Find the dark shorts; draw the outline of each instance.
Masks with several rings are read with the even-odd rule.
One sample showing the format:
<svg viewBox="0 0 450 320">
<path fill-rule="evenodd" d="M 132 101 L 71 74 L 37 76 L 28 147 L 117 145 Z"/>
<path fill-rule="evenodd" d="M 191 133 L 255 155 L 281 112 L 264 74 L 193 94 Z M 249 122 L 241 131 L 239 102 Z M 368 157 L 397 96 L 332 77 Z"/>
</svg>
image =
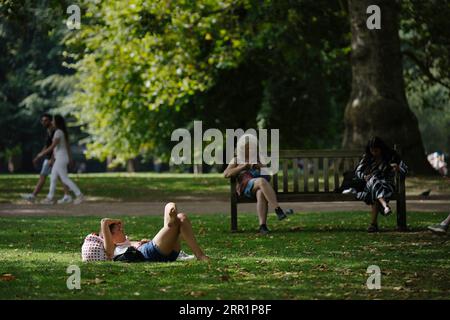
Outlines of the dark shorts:
<svg viewBox="0 0 450 320">
<path fill-rule="evenodd" d="M 175 261 L 178 257 L 179 253 L 179 251 L 173 251 L 168 255 L 166 255 L 162 254 L 160 250 L 156 244 L 152 241 L 149 242 L 144 244 L 137 249 L 143 254 L 143 255 L 146 261 L 151 262 L 171 262 Z"/>
</svg>

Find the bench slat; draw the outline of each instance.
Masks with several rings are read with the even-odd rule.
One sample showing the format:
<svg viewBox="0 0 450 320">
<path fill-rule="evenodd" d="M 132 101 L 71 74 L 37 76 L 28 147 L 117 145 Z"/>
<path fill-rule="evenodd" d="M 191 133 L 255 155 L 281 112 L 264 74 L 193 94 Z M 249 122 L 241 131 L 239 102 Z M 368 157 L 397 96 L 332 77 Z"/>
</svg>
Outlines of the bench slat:
<svg viewBox="0 0 450 320">
<path fill-rule="evenodd" d="M 275 174 L 273 177 L 273 187 L 275 192 L 278 193 L 278 174 Z"/>
<path fill-rule="evenodd" d="M 304 192 L 308 192 L 309 187 L 308 189 L 309 170 L 309 162 L 307 158 L 304 158 L 303 161 L 304 165 L 303 168 L 304 182 L 304 186 L 303 190 Z"/>
<path fill-rule="evenodd" d="M 280 150 L 279 155 L 280 158 L 317 158 L 315 157 L 321 158 L 325 157 L 332 158 L 348 158 L 359 157 L 363 155 L 363 150 L 330 150 L 324 149 L 326 150 Z"/>
<path fill-rule="evenodd" d="M 327 192 L 329 191 L 329 176 L 328 167 L 329 165 L 328 158 L 324 158 L 323 161 L 323 166 L 324 184 L 324 191 Z"/>
<path fill-rule="evenodd" d="M 294 193 L 285 193 L 277 194 L 277 198 L 279 202 L 308 202 L 345 201 L 360 201 L 355 198 L 353 194 L 344 194 L 332 192 L 322 192 L 316 193 L 310 192 L 306 193 L 302 192 L 298 193 Z M 255 203 L 254 199 L 243 197 L 238 198 L 238 203 Z M 394 193 L 391 198 L 391 200 L 398 200 L 399 198 L 398 193 Z"/>
<path fill-rule="evenodd" d="M 288 191 L 288 160 L 284 160 L 286 161 L 283 161 L 283 192 L 287 193 Z"/>
<path fill-rule="evenodd" d="M 340 188 L 339 187 L 339 175 L 340 170 L 339 169 L 340 163 L 339 159 L 334 159 L 334 189 Z"/>
<path fill-rule="evenodd" d="M 319 160 L 318 158 L 314 158 L 313 163 L 314 182 L 314 192 L 318 192 L 319 190 L 319 173 L 318 175 Z"/>
<path fill-rule="evenodd" d="M 294 184 L 294 192 L 299 192 L 298 175 L 298 160 L 299 159 L 295 158 L 293 160 L 293 166 Z"/>
</svg>

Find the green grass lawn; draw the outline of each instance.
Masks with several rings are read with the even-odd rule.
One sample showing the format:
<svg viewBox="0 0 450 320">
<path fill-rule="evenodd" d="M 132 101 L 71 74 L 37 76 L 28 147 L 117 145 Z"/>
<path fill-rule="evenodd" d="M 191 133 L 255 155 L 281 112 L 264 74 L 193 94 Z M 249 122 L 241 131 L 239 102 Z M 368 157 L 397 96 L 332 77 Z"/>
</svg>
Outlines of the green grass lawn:
<svg viewBox="0 0 450 320">
<path fill-rule="evenodd" d="M 190 199 L 229 200 L 229 182 L 220 174 L 206 174 L 202 175 L 165 173 L 161 174 L 153 173 L 101 173 L 99 174 L 92 174 L 70 175 L 90 201 L 176 201 L 180 199 L 186 200 Z M 16 203 L 21 201 L 20 193 L 31 193 L 39 176 L 30 174 L 18 175 L 2 174 L 0 178 L 0 203 Z M 407 195 L 417 195 L 424 190 L 431 189 L 432 195 L 441 194 L 450 195 L 450 181 L 439 177 L 409 177 L 406 182 Z M 41 194 L 43 198 L 48 191 L 49 179 L 46 184 Z M 62 194 L 60 185 L 58 187 L 58 197 Z M 334 183 L 330 177 L 330 187 L 334 188 Z M 310 178 L 310 187 L 312 188 L 313 178 Z M 294 188 L 290 180 L 290 192 Z M 301 179 L 300 186 L 303 183 Z"/>
<path fill-rule="evenodd" d="M 99 174 L 76 174 L 70 175 L 90 201 L 163 201 L 173 199 L 199 197 L 213 199 L 223 198 L 225 200 L 229 199 L 229 186 L 221 174 L 214 174 L 196 175 L 192 174 L 150 173 L 101 173 Z M 20 193 L 30 193 L 37 182 L 38 175 L 23 174 L 25 175 L 0 175 L 0 203 L 12 203 L 20 201 Z M 43 198 L 48 191 L 49 184 L 48 178 L 41 195 Z M 58 185 L 58 196 L 62 193 L 62 189 Z"/>
<path fill-rule="evenodd" d="M 267 237 L 255 234 L 256 220 L 254 214 L 239 215 L 240 233 L 229 234 L 229 215 L 191 216 L 200 243 L 212 260 L 210 264 L 193 261 L 189 262 L 125 264 L 116 262 L 82 263 L 80 257 L 80 246 L 85 235 L 99 228 L 99 217 L 0 217 L 0 274 L 12 274 L 15 279 L 8 281 L 3 276 L 0 281 L 0 299 L 342 299 L 450 299 L 450 243 L 447 236 L 436 236 L 425 230 L 426 226 L 444 218 L 445 214 L 409 213 L 408 220 L 413 232 L 403 233 L 393 232 L 396 217 L 382 218 L 380 222 L 383 229 L 388 231 L 377 234 L 366 234 L 365 229 L 368 222 L 367 213 L 308 213 L 295 215 L 279 223 L 272 215 L 268 223 L 273 232 Z M 140 239 L 155 234 L 162 222 L 162 217 L 124 217 L 127 232 L 133 238 Z M 81 267 L 81 290 L 68 290 L 66 286 L 66 268 L 73 263 Z M 368 265 L 378 265 L 382 270 L 381 290 L 368 290 L 365 285 L 368 276 L 366 272 Z"/>
</svg>

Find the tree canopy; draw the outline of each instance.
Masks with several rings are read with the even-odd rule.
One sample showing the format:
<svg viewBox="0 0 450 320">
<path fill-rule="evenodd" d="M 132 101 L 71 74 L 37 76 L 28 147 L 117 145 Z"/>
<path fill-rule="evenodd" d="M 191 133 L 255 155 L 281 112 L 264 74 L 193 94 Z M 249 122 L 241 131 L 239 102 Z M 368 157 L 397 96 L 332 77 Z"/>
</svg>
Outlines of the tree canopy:
<svg viewBox="0 0 450 320">
<path fill-rule="evenodd" d="M 340 118 L 349 80 L 348 62 L 346 56 L 349 51 L 347 21 L 344 8 L 337 2 L 331 6 L 325 1 L 254 1 L 250 0 L 154 1 L 139 1 L 88 3 L 83 28 L 68 41 L 77 72 L 77 91 L 68 102 L 90 135 L 89 151 L 91 155 L 103 159 L 112 154 L 119 163 L 138 154 L 157 150 L 164 153 L 172 130 L 180 126 L 192 126 L 192 119 L 202 120 L 208 125 L 222 129 L 239 127 L 280 127 L 282 136 L 293 138 L 286 146 L 322 144 L 331 139 L 335 143 L 339 140 Z M 315 133 L 320 139 L 310 139 Z M 331 123 L 333 129 L 326 130 Z"/>
<path fill-rule="evenodd" d="M 72 86 L 70 75 L 72 71 L 62 66 L 63 58 L 61 54 L 64 46 L 62 42 L 66 30 L 62 27 L 64 2 L 30 1 L 0 1 L 0 152 L 0 156 L 25 153 L 31 158 L 31 151 L 41 147 L 39 117 L 43 112 L 54 109 L 61 105 L 63 99 Z"/>
<path fill-rule="evenodd" d="M 35 143 L 39 113 L 51 110 L 74 116 L 86 138 L 88 156 L 103 160 L 109 157 L 119 164 L 139 155 L 167 157 L 170 152 L 170 135 L 173 130 L 180 127 L 191 128 L 194 120 L 203 120 L 204 127 L 227 128 L 279 128 L 282 148 L 320 148 L 341 146 L 344 128 L 343 120 L 345 107 L 351 90 L 351 36 L 347 1 L 307 0 L 180 0 L 80 1 L 81 15 L 81 30 L 68 30 L 66 25 L 68 1 L 24 1 L 6 0 L 0 2 L 0 110 L 4 116 L 0 120 L 0 151 L 11 150 L 20 143 L 23 153 L 32 154 L 41 142 Z M 449 90 L 450 38 L 449 29 L 450 1 L 405 0 L 401 2 L 400 33 L 407 93 L 412 108 L 418 116 L 427 151 L 438 147 L 446 151 L 447 142 L 435 143 L 434 137 L 448 139 Z M 435 127 L 432 122 L 436 114 L 443 115 Z"/>
</svg>

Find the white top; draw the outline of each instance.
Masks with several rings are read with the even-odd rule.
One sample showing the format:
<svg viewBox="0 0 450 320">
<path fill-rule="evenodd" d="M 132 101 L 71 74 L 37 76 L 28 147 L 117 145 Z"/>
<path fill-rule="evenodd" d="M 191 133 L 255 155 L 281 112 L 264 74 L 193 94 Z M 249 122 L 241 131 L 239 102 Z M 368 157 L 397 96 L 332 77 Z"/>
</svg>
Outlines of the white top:
<svg viewBox="0 0 450 320">
<path fill-rule="evenodd" d="M 129 240 L 127 236 L 125 241 L 121 243 L 117 243 L 114 252 L 114 258 L 117 256 L 122 254 L 126 252 L 129 247 L 131 246 L 131 242 Z"/>
<path fill-rule="evenodd" d="M 59 142 L 56 146 L 54 150 L 55 161 L 57 159 L 67 159 L 68 161 L 69 157 L 64 133 L 61 129 L 57 129 L 54 134 L 53 141 L 57 138 L 59 138 Z"/>
</svg>

